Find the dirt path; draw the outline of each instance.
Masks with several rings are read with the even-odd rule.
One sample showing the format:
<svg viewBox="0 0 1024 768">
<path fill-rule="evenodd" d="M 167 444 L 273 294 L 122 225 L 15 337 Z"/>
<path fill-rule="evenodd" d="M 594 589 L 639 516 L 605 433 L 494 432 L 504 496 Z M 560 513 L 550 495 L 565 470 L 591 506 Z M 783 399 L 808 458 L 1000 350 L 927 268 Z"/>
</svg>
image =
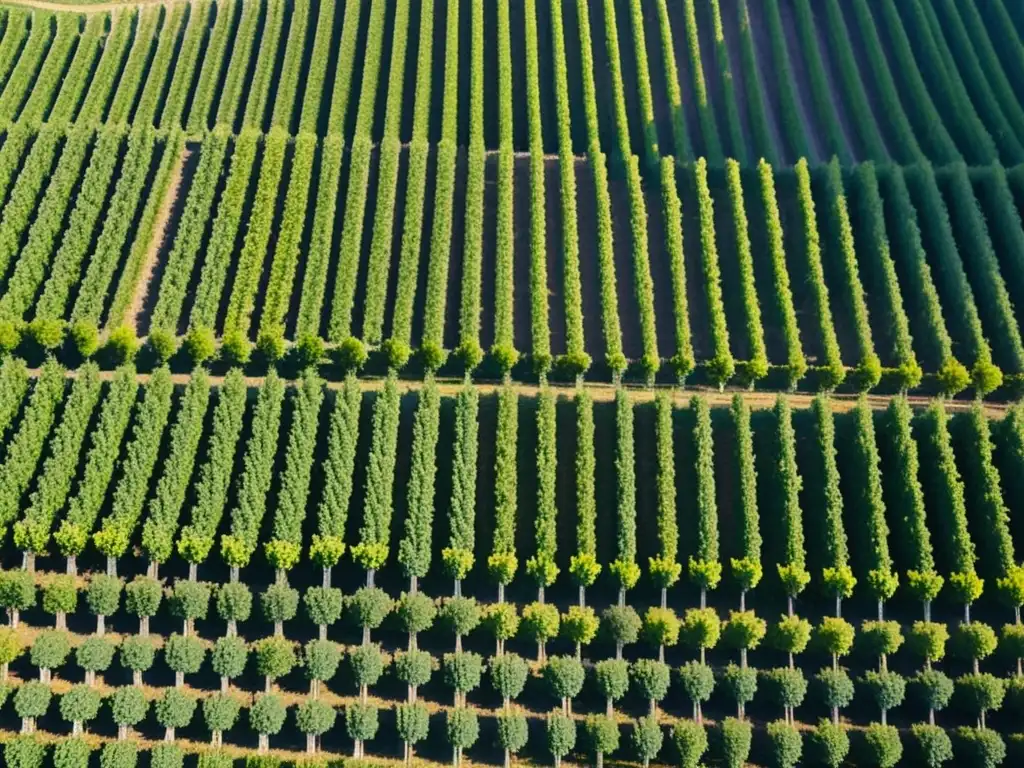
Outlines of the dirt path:
<svg viewBox="0 0 1024 768">
<path fill-rule="evenodd" d="M 128 312 L 131 325 L 138 332 L 142 321 L 148 328 L 148 317 L 142 317 L 152 311 L 152 305 L 147 300 L 160 255 L 164 250 L 165 241 L 168 235 L 168 224 L 179 199 L 185 175 L 183 170 L 195 150 L 186 145 L 173 168 L 170 182 L 158 213 L 152 237 Z"/>
<path fill-rule="evenodd" d="M 70 3 L 45 0 L 3 0 L 2 6 L 19 6 L 57 12 L 62 11 L 86 14 L 91 13 L 108 12 L 136 6 L 164 4 L 162 5 L 172 5 L 188 1 L 186 0 L 113 0 L 109 2 L 95 3 Z"/>
</svg>

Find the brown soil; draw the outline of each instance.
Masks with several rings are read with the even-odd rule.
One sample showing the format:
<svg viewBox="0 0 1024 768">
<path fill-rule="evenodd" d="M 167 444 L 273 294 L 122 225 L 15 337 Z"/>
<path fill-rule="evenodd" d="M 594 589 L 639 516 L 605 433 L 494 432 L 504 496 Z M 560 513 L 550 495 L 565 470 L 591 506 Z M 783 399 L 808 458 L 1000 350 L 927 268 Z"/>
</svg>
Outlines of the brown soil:
<svg viewBox="0 0 1024 768">
<path fill-rule="evenodd" d="M 580 261 L 585 347 L 595 360 L 601 360 L 607 353 L 602 320 L 600 281 L 598 259 L 596 196 L 592 171 L 586 160 L 577 160 L 575 164 Z"/>
<path fill-rule="evenodd" d="M 566 313 L 564 283 L 565 259 L 562 244 L 563 232 L 562 228 L 563 214 L 561 197 L 560 164 L 557 160 L 545 161 L 545 194 L 547 289 L 547 298 L 549 306 L 549 324 L 552 354 L 556 355 L 563 354 L 566 350 Z"/>
<path fill-rule="evenodd" d="M 622 333 L 623 351 L 628 359 L 638 359 L 643 351 L 639 306 L 636 295 L 633 265 L 633 249 L 630 222 L 630 209 L 629 192 L 627 182 L 613 177 L 609 182 L 609 190 L 611 201 L 614 237 L 614 250 L 619 314 Z"/>
<path fill-rule="evenodd" d="M 186 145 L 173 169 L 165 197 L 158 212 L 153 234 L 128 312 L 131 325 L 139 334 L 144 328 L 148 331 L 149 317 L 154 307 L 157 294 L 156 288 L 173 239 L 174 226 L 183 211 L 185 196 L 183 189 L 188 189 L 198 164 L 192 159 L 199 154 L 196 149 Z"/>
<path fill-rule="evenodd" d="M 514 294 L 513 305 L 514 309 L 513 322 L 515 347 L 521 352 L 529 352 L 533 350 L 532 327 L 532 305 L 531 266 L 532 258 L 531 235 L 531 199 L 530 160 L 528 154 L 517 154 L 514 161 L 513 213 L 514 231 Z M 485 308 L 495 305 L 483 304 Z"/>
</svg>

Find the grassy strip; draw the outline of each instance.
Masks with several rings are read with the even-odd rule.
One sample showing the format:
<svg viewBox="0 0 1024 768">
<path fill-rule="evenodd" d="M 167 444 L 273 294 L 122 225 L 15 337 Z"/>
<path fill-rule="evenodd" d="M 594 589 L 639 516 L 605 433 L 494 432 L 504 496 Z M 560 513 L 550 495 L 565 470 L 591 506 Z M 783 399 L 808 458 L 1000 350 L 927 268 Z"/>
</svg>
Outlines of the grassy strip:
<svg viewBox="0 0 1024 768">
<path fill-rule="evenodd" d="M 217 213 L 210 236 L 189 322 L 190 329 L 201 328 L 210 332 L 214 331 L 223 294 L 229 264 L 234 251 L 244 206 L 258 148 L 259 133 L 251 130 L 242 133 L 235 139 L 231 159 L 230 168 L 224 190 L 219 201 Z"/>
</svg>

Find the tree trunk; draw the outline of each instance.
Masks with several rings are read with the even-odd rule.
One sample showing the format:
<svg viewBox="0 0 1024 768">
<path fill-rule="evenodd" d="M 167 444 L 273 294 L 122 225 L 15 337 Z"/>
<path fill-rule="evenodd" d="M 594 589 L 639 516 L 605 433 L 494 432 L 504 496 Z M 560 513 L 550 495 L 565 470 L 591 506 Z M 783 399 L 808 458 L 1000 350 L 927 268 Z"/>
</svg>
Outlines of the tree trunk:
<svg viewBox="0 0 1024 768">
<path fill-rule="evenodd" d="M 616 660 L 621 660 L 623 652 L 623 642 L 616 642 Z"/>
<path fill-rule="evenodd" d="M 741 612 L 745 611 L 745 603 L 746 589 L 741 589 L 740 598 L 740 610 Z"/>
<path fill-rule="evenodd" d="M 236 620 L 229 620 L 227 623 L 227 627 L 226 632 L 227 636 L 232 636 L 232 637 L 237 635 L 237 624 Z"/>
<path fill-rule="evenodd" d="M 306 734 L 306 752 L 311 755 L 316 753 L 316 737 L 313 733 Z"/>
<path fill-rule="evenodd" d="M 150 561 L 147 574 L 150 578 L 157 579 L 159 578 L 159 563 L 156 561 Z"/>
<path fill-rule="evenodd" d="M 667 587 L 663 586 L 660 591 L 660 606 L 663 610 L 667 608 Z"/>
<path fill-rule="evenodd" d="M 211 737 L 211 745 L 215 748 L 220 748 L 222 745 L 222 731 L 213 731 Z"/>
<path fill-rule="evenodd" d="M 455 639 L 455 652 L 458 653 L 462 651 L 462 638 L 460 634 L 456 634 Z"/>
<path fill-rule="evenodd" d="M 34 718 L 22 718 L 22 725 L 21 732 L 24 734 L 32 734 L 35 729 L 35 725 Z"/>
<path fill-rule="evenodd" d="M 165 730 L 164 742 L 174 742 L 175 738 L 175 727 L 167 727 Z"/>
<path fill-rule="evenodd" d="M 319 627 L 319 640 L 327 640 L 327 625 L 321 624 Z"/>
<path fill-rule="evenodd" d="M 185 636 L 189 636 L 193 634 L 194 630 L 194 619 L 191 618 L 183 620 L 183 633 Z"/>
<path fill-rule="evenodd" d="M 118 725 L 118 741 L 123 741 L 127 739 L 128 729 L 128 725 Z"/>
<path fill-rule="evenodd" d="M 460 579 L 454 579 L 453 595 L 456 597 L 462 597 L 462 583 Z"/>
<path fill-rule="evenodd" d="M 511 768 L 511 754 L 509 750 L 505 748 L 504 755 L 504 768 Z"/>
<path fill-rule="evenodd" d="M 272 691 L 273 684 L 273 680 L 269 675 L 265 677 L 265 685 L 264 692 L 269 695 Z"/>
<path fill-rule="evenodd" d="M 603 752 L 597 752 L 596 757 L 596 768 L 603 768 Z"/>
<path fill-rule="evenodd" d="M 104 636 L 105 632 L 105 617 L 102 615 L 97 615 L 96 620 L 97 620 L 96 629 L 96 635 L 100 637 Z"/>
<path fill-rule="evenodd" d="M 578 589 L 578 603 L 581 608 L 586 607 L 586 589 L 584 585 L 580 585 Z"/>
<path fill-rule="evenodd" d="M 574 645 L 576 645 L 576 656 L 577 660 L 582 660 L 582 644 L 578 642 Z M 1018 662 L 1019 664 L 1019 659 Z"/>
<path fill-rule="evenodd" d="M 197 581 L 198 569 L 198 563 L 189 563 L 189 581 Z"/>
<path fill-rule="evenodd" d="M 935 725 L 935 711 L 933 707 L 929 707 L 929 724 L 933 726 Z"/>
<path fill-rule="evenodd" d="M 882 726 L 887 725 L 887 712 L 884 708 L 881 711 L 881 722 Z"/>
<path fill-rule="evenodd" d="M 835 600 L 835 611 L 837 619 L 842 617 L 842 598 L 840 594 L 837 594 Z"/>
<path fill-rule="evenodd" d="M 538 585 L 538 595 L 537 600 L 539 604 L 544 604 L 545 600 L 545 589 L 543 585 Z"/>
<path fill-rule="evenodd" d="M 237 583 L 239 580 L 239 566 L 231 566 L 230 570 L 230 574 L 229 578 L 232 583 Z"/>
<path fill-rule="evenodd" d="M 55 615 L 55 628 L 59 630 L 66 630 L 66 613 L 63 611 L 57 611 Z"/>
<path fill-rule="evenodd" d="M 659 646 L 659 652 L 658 656 L 659 658 L 659 662 L 664 663 L 665 661 L 665 647 L 663 644 Z"/>
<path fill-rule="evenodd" d="M 740 651 L 741 668 L 746 669 L 748 661 L 747 650 L 746 648 L 741 648 Z"/>
<path fill-rule="evenodd" d="M 77 574 L 77 559 L 75 555 L 71 555 L 66 557 L 66 573 L 73 576 Z"/>
<path fill-rule="evenodd" d="M 16 608 L 8 608 L 7 611 L 9 619 L 9 624 L 11 628 L 18 628 L 20 621 L 20 611 Z"/>
<path fill-rule="evenodd" d="M 924 619 L 927 623 L 931 621 L 931 600 L 925 600 L 923 606 Z"/>
<path fill-rule="evenodd" d="M 221 682 L 220 689 L 222 693 L 227 693 L 229 689 L 229 678 L 225 676 L 220 677 Z"/>
<path fill-rule="evenodd" d="M 116 558 L 112 556 L 107 556 L 107 566 L 106 570 L 108 575 L 113 577 L 117 577 L 117 563 Z"/>
<path fill-rule="evenodd" d="M 964 608 L 964 624 L 971 624 L 970 611 L 970 603 L 965 603 Z"/>
<path fill-rule="evenodd" d="M 133 686 L 138 687 L 142 687 L 142 671 L 138 670 L 133 670 Z"/>
<path fill-rule="evenodd" d="M 95 682 L 95 674 L 96 674 L 94 670 L 86 670 L 84 674 L 84 681 L 87 686 L 92 686 Z"/>
<path fill-rule="evenodd" d="M 184 672 L 180 671 L 175 671 L 175 688 L 181 688 L 184 683 Z"/>
<path fill-rule="evenodd" d="M 325 588 L 330 588 L 331 586 L 332 569 L 329 567 L 324 567 L 322 570 L 322 586 Z"/>
<path fill-rule="evenodd" d="M 794 615 L 794 600 L 792 595 L 787 595 L 787 613 L 790 618 Z"/>
<path fill-rule="evenodd" d="M 82 725 L 81 721 L 73 721 L 73 727 L 72 736 L 75 737 L 82 735 Z"/>
<path fill-rule="evenodd" d="M 884 621 L 884 601 L 879 598 L 877 605 L 878 621 Z"/>
<path fill-rule="evenodd" d="M 140 636 L 147 637 L 149 634 L 149 616 L 144 616 L 139 618 L 139 632 Z"/>
<path fill-rule="evenodd" d="M 652 718 L 656 716 L 657 710 L 657 701 L 653 698 L 649 700 L 649 714 Z"/>
<path fill-rule="evenodd" d="M 23 569 L 30 573 L 35 573 L 35 554 L 27 551 L 23 553 Z"/>
<path fill-rule="evenodd" d="M 610 696 L 606 698 L 606 717 L 613 717 L 614 710 L 613 705 L 613 700 Z"/>
<path fill-rule="evenodd" d="M 972 663 L 973 673 L 977 675 L 979 672 L 979 659 L 975 656 Z"/>
<path fill-rule="evenodd" d="M 497 601 L 499 604 L 504 603 L 504 584 L 499 583 L 497 591 Z"/>
<path fill-rule="evenodd" d="M 375 569 L 368 569 L 366 575 L 366 586 L 371 588 L 375 586 Z"/>
<path fill-rule="evenodd" d="M 259 736 L 258 752 L 261 754 L 266 754 L 269 750 L 269 734 L 265 734 L 261 733 Z"/>
<path fill-rule="evenodd" d="M 707 606 L 706 601 L 707 592 L 706 587 L 702 586 L 700 593 L 700 607 L 703 611 Z"/>
<path fill-rule="evenodd" d="M 537 661 L 538 665 L 543 664 L 545 659 L 545 649 L 543 641 L 537 641 Z"/>
<path fill-rule="evenodd" d="M 362 645 L 367 647 L 370 643 L 370 628 L 368 625 L 363 627 Z"/>
<path fill-rule="evenodd" d="M 618 604 L 621 608 L 625 606 L 626 589 L 624 587 L 620 587 L 619 591 Z"/>
<path fill-rule="evenodd" d="M 283 622 L 279 621 L 274 621 L 274 633 L 275 637 L 283 637 Z"/>
</svg>

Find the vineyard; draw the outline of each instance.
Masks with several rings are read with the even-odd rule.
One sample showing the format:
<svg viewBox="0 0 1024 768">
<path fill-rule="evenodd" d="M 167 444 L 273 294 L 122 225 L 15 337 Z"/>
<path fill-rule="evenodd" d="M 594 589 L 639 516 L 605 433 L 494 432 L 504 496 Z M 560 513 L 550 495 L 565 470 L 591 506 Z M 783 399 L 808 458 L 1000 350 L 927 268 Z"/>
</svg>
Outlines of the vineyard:
<svg viewBox="0 0 1024 768">
<path fill-rule="evenodd" d="M 1024 761 L 1024 404 L 1024 42 L 1024 10 L 1013 0 L 163 0 L 73 3 L 0 1 L 0 609 L 0 751 L 12 768 L 261 768 L 437 764 L 819 766 L 996 766 Z"/>
</svg>

